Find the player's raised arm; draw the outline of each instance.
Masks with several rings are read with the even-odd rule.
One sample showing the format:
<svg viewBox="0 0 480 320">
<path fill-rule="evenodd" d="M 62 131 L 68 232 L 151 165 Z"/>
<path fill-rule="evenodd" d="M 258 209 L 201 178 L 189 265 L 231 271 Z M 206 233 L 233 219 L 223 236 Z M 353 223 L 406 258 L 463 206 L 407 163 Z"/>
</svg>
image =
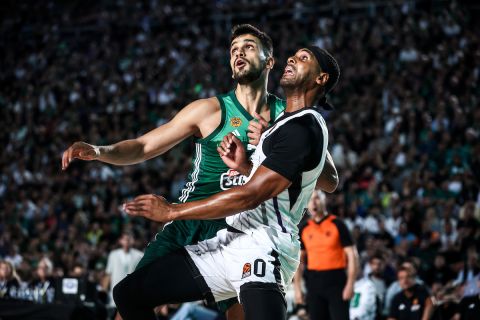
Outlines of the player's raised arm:
<svg viewBox="0 0 480 320">
<path fill-rule="evenodd" d="M 97 146 L 88 144 L 84 142 L 76 142 L 63 153 L 62 160 L 62 169 L 65 170 L 74 159 L 87 160 L 96 160 L 117 165 L 129 165 L 145 161 L 161 154 L 167 151 L 188 137 L 194 134 L 202 134 L 201 130 L 202 122 L 211 122 L 214 117 L 210 117 L 220 110 L 217 98 L 210 98 L 195 101 L 185 107 L 169 122 L 135 139 L 126 140 L 107 146 Z M 219 124 L 211 124 L 214 127 Z M 202 127 L 209 126 L 208 124 Z"/>
</svg>

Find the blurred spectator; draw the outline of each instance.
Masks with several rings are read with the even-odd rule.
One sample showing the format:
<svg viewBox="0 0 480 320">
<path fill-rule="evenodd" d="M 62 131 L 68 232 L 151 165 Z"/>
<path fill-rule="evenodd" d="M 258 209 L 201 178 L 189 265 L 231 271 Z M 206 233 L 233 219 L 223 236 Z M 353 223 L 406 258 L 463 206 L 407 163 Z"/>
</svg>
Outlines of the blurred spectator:
<svg viewBox="0 0 480 320">
<path fill-rule="evenodd" d="M 377 314 L 380 309 L 380 302 L 377 293 L 375 285 L 370 277 L 361 277 L 355 282 L 354 289 L 354 294 L 350 302 L 349 313 L 349 319 L 356 320 L 374 320 L 377 318 L 378 314 Z"/>
<path fill-rule="evenodd" d="M 13 266 L 13 267 L 17 268 L 22 263 L 23 259 L 21 255 L 19 254 L 19 250 L 18 245 L 11 245 L 8 253 L 5 257 L 5 260 L 10 262 Z"/>
<path fill-rule="evenodd" d="M 39 261 L 32 281 L 29 284 L 29 289 L 26 290 L 25 297 L 28 300 L 33 300 L 37 302 L 44 302 L 53 303 L 54 299 L 54 294 L 55 286 L 53 274 L 54 267 L 52 262 L 49 258 L 45 257 Z"/>
<path fill-rule="evenodd" d="M 463 320 L 477 320 L 480 314 L 480 296 L 479 294 L 475 295 L 471 295 L 467 296 L 463 293 L 464 297 L 462 298 L 458 307 L 458 311 L 460 315 L 460 319 Z M 480 281 L 477 281 L 477 287 L 480 288 Z"/>
<path fill-rule="evenodd" d="M 458 295 L 456 292 L 457 287 L 451 286 L 446 286 L 444 287 L 440 286 L 437 290 L 433 290 L 432 294 L 433 296 L 433 300 L 434 310 L 430 320 L 444 320 L 449 319 L 457 320 L 461 319 L 460 314 L 460 309 Z"/>
<path fill-rule="evenodd" d="M 398 281 L 401 291 L 394 296 L 389 311 L 388 320 L 429 320 L 433 310 L 432 299 L 426 287 L 415 282 L 415 274 L 412 273 L 412 269 L 410 268 L 400 267 L 397 273 L 398 277 Z"/>
<path fill-rule="evenodd" d="M 186 319 L 205 320 L 215 320 L 219 319 L 218 313 L 203 306 L 197 303 L 191 302 L 182 304 L 182 305 L 178 310 L 170 319 L 173 320 L 182 320 Z"/>
<path fill-rule="evenodd" d="M 479 284 L 480 280 L 480 263 L 478 254 L 474 248 L 468 250 L 466 262 L 464 268 L 459 273 L 455 281 L 456 284 L 462 284 L 464 287 L 464 297 L 471 296 L 475 296 L 480 294 L 480 288 Z"/>
<path fill-rule="evenodd" d="M 386 292 L 386 282 L 384 278 L 385 267 L 385 263 L 384 258 L 379 254 L 371 256 L 365 268 L 366 273 L 365 277 L 369 278 L 374 286 L 375 293 L 378 303 L 377 310 L 382 310 L 384 303 L 385 296 Z"/>
<path fill-rule="evenodd" d="M 388 288 L 385 297 L 384 312 L 384 316 L 390 312 L 392 302 L 395 296 L 403 290 L 400 282 L 398 279 L 398 271 L 397 274 L 397 281 L 393 282 Z M 408 275 L 414 278 L 414 283 L 419 285 L 423 285 L 424 283 L 417 275 L 417 269 L 415 265 L 411 260 L 403 262 L 398 270 L 403 269 L 408 270 Z"/>
<path fill-rule="evenodd" d="M 110 300 L 109 305 L 111 308 L 115 308 L 113 297 L 112 298 L 113 287 L 130 273 L 134 271 L 136 266 L 144 254 L 140 251 L 132 247 L 134 240 L 133 234 L 129 232 L 123 232 L 118 242 L 121 247 L 110 252 L 108 258 L 105 276 L 103 280 L 103 286 L 104 290 L 109 292 Z"/>
<path fill-rule="evenodd" d="M 398 246 L 404 244 L 405 244 L 410 247 L 411 246 L 417 241 L 417 237 L 413 233 L 409 231 L 407 222 L 402 222 L 399 227 L 399 230 L 397 235 L 394 240 L 395 241 L 395 245 Z"/>
<path fill-rule="evenodd" d="M 455 275 L 451 269 L 446 263 L 445 256 L 440 253 L 435 256 L 434 262 L 432 267 L 428 269 L 425 273 L 425 277 L 424 278 L 427 285 L 431 286 L 435 283 L 439 283 L 445 285 L 450 281 L 454 279 Z"/>
<path fill-rule="evenodd" d="M 3 260 L 0 260 L 0 299 L 13 298 L 11 295 L 11 288 L 19 288 L 21 283 L 20 279 L 16 273 L 15 268 L 11 262 Z"/>
</svg>

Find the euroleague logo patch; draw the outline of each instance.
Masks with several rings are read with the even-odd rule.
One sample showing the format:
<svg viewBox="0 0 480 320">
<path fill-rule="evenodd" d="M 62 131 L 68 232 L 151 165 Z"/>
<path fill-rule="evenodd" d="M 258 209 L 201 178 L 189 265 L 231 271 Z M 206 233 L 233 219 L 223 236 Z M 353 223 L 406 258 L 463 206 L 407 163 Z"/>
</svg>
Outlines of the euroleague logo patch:
<svg viewBox="0 0 480 320">
<path fill-rule="evenodd" d="M 232 127 L 237 127 L 241 126 L 242 122 L 242 120 L 238 117 L 234 117 L 230 119 L 230 123 Z"/>
<path fill-rule="evenodd" d="M 249 263 L 245 263 L 243 267 L 242 278 L 243 279 L 247 277 L 251 276 L 251 264 Z"/>
</svg>

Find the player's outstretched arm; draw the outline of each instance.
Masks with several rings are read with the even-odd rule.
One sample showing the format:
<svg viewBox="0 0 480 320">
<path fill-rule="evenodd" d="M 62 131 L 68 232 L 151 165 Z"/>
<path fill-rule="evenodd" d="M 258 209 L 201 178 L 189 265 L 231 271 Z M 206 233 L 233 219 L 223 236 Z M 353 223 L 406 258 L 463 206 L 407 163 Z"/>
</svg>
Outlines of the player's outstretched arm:
<svg viewBox="0 0 480 320">
<path fill-rule="evenodd" d="M 246 210 L 255 208 L 263 202 L 278 195 L 284 190 L 290 186 L 291 182 L 286 178 L 274 171 L 262 165 L 256 171 L 250 180 L 246 184 L 217 194 L 206 199 L 178 204 L 170 204 L 162 197 L 155 195 L 143 195 L 138 197 L 131 201 L 124 204 L 124 210 L 129 214 L 135 216 L 142 216 L 151 220 L 162 222 L 177 220 L 196 220 L 217 219 L 226 217 Z"/>
<path fill-rule="evenodd" d="M 218 122 L 220 122 L 220 117 L 213 117 L 216 112 L 220 112 L 220 107 L 216 98 L 208 98 L 195 101 L 185 107 L 169 122 L 135 139 L 125 140 L 109 146 L 97 146 L 88 144 L 84 142 L 76 142 L 63 153 L 62 160 L 62 169 L 65 170 L 74 159 L 87 160 L 96 160 L 117 165 L 129 165 L 139 163 L 157 156 L 167 151 L 191 135 L 199 133 L 202 123 L 213 122 L 218 118 Z"/>
</svg>

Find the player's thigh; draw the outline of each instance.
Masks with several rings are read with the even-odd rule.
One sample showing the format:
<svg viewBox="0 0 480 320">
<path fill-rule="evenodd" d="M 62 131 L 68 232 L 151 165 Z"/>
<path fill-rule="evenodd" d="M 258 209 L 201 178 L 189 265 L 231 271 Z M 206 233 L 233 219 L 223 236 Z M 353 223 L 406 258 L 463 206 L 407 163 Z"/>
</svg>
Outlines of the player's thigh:
<svg viewBox="0 0 480 320">
<path fill-rule="evenodd" d="M 189 234 L 195 233 L 194 226 L 184 221 L 174 221 L 171 223 L 166 225 L 163 230 L 157 233 L 154 240 L 149 243 L 146 248 L 143 256 L 135 268 L 137 270 L 149 264 L 158 258 L 178 250 L 182 249 L 185 245 L 189 244 Z"/>
<path fill-rule="evenodd" d="M 127 307 L 144 306 L 153 308 L 162 304 L 183 302 L 200 300 L 204 298 L 204 292 L 202 291 L 189 266 L 189 259 L 187 253 L 182 249 L 156 259 L 142 268 L 135 271 L 122 280 L 114 289 L 114 298 L 119 309 L 122 309 L 122 305 Z"/>
<path fill-rule="evenodd" d="M 280 290 L 284 291 L 284 281 L 282 278 L 282 267 L 280 262 L 278 252 L 267 246 L 249 246 L 249 244 L 241 243 L 249 236 L 245 235 L 240 238 L 234 241 L 225 249 L 226 265 L 228 279 L 233 285 L 238 293 L 242 285 L 251 282 L 259 282 L 275 284 Z"/>
<path fill-rule="evenodd" d="M 245 314 L 245 320 L 279 320 L 286 319 L 287 314 L 286 311 L 286 302 L 283 294 L 277 285 L 273 283 L 257 282 L 250 282 L 243 284 L 240 288 L 240 298 Z"/>
</svg>

